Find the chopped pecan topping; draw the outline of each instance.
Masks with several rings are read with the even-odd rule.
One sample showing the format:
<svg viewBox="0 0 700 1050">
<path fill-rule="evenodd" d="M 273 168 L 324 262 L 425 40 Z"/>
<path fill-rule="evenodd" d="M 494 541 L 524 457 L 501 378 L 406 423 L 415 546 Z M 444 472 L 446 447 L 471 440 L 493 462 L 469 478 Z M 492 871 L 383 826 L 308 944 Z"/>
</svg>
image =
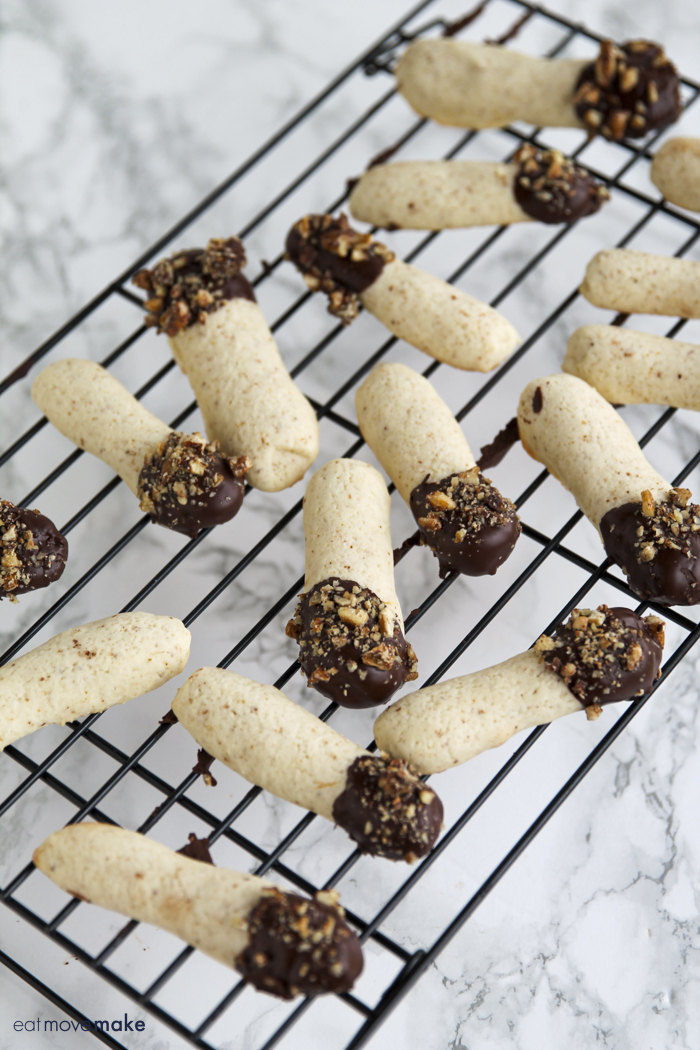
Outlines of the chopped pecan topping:
<svg viewBox="0 0 700 1050">
<path fill-rule="evenodd" d="M 515 198 L 526 213 L 537 220 L 551 223 L 570 222 L 595 212 L 610 198 L 608 190 L 604 187 L 584 169 L 557 150 L 542 150 L 531 145 L 525 145 L 514 155 L 514 162 L 520 166 L 515 183 Z"/>
</svg>

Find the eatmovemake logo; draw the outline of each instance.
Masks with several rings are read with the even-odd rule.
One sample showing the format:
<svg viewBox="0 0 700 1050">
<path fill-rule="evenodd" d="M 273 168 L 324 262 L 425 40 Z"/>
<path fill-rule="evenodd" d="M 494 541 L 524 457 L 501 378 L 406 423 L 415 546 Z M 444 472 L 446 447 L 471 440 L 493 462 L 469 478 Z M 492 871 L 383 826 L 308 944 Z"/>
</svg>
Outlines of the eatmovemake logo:
<svg viewBox="0 0 700 1050">
<path fill-rule="evenodd" d="M 65 1032 L 76 1031 L 94 1032 L 98 1031 L 111 1032 L 144 1031 L 146 1023 L 142 1020 L 129 1020 L 125 1013 L 123 1019 L 109 1020 L 90 1020 L 76 1021 L 64 1019 L 60 1021 L 38 1018 L 25 1021 L 15 1020 L 13 1026 L 16 1032 Z"/>
</svg>

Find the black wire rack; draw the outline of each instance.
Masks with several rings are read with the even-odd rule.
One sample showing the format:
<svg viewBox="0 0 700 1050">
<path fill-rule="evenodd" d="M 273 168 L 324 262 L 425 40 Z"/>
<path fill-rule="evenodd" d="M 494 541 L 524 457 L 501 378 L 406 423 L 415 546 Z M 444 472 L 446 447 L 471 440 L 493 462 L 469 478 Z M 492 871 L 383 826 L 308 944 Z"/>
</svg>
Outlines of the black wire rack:
<svg viewBox="0 0 700 1050">
<path fill-rule="evenodd" d="M 526 0 L 488 0 L 461 20 L 444 14 L 421 21 L 441 0 L 422 0 L 377 43 L 360 56 L 274 136 L 0 383 L 0 395 L 8 395 L 47 354 L 62 347 L 104 304 L 119 298 L 131 311 L 142 304 L 126 286 L 130 276 L 221 203 L 282 146 L 293 141 L 339 92 L 355 85 L 368 105 L 333 133 L 325 150 L 302 163 L 291 179 L 289 163 L 279 164 L 268 201 L 238 233 L 244 239 L 253 239 L 277 215 L 282 224 L 310 209 L 297 203 L 300 192 L 344 154 L 343 150 L 376 121 L 396 96 L 386 77 L 406 42 L 420 35 L 468 31 L 477 40 L 501 25 L 496 41 L 505 43 L 523 28 L 545 27 L 550 45 L 542 50 L 552 57 L 603 39 L 593 32 Z M 146 835 L 175 812 L 205 831 L 211 843 L 235 849 L 239 864 L 260 875 L 270 872 L 308 895 L 320 888 L 289 861 L 290 851 L 318 821 L 313 815 L 297 816 L 271 847 L 261 845 L 246 815 L 262 793 L 256 788 L 242 790 L 229 813 L 201 804 L 194 770 L 175 784 L 149 758 L 173 728 L 161 722 L 128 751 L 98 727 L 99 714 L 55 731 L 58 742 L 44 757 L 21 745 L 6 747 L 0 768 L 4 775 L 14 767 L 16 784 L 0 802 L 0 828 L 38 785 L 64 805 L 65 820 L 116 821 L 109 808 L 128 778 L 154 807 L 147 817 L 130 825 Z M 348 919 L 383 961 L 373 969 L 371 994 L 344 994 L 331 1002 L 348 1017 L 336 1033 L 348 1050 L 363 1046 L 424 974 L 554 814 L 646 704 L 648 696 L 625 706 L 605 736 L 601 731 L 583 759 L 468 899 L 459 901 L 436 937 L 414 950 L 391 917 L 447 855 L 453 843 L 549 728 L 539 726 L 509 751 L 502 748 L 496 771 L 455 818 L 430 854 L 411 870 L 395 867 L 391 885 L 377 910 L 348 906 Z M 163 1005 L 163 994 L 196 953 L 180 946 L 147 985 L 127 979 L 112 962 L 136 934 L 138 922 L 122 924 L 94 951 L 65 931 L 86 905 L 73 899 L 48 918 L 25 892 L 34 870 L 30 857 L 0 890 L 0 899 L 11 912 L 134 1004 L 173 1030 L 185 1043 L 208 1050 L 241 1032 L 265 997 L 255 997 L 240 979 L 227 973 L 228 988 L 221 993 L 216 982 L 196 1024 L 186 1024 L 178 1010 Z M 516 566 L 479 617 L 422 684 L 434 684 L 457 663 L 546 564 L 570 565 L 584 580 L 542 630 L 552 628 L 599 585 L 633 598 L 626 584 L 607 561 L 599 562 L 565 543 L 582 518 L 569 507 L 562 525 L 550 535 L 523 519 L 523 532 L 535 553 Z M 571 151 L 608 185 L 623 209 L 618 246 L 628 244 L 660 216 L 668 220 L 682 239 L 674 253 L 684 255 L 700 239 L 700 220 L 652 196 L 632 175 L 649 163 L 657 135 L 641 143 L 590 143 L 573 130 L 578 142 Z M 577 302 L 577 290 L 570 290 L 540 311 L 537 324 L 512 357 L 488 377 L 470 376 L 471 396 L 456 413 L 460 421 L 487 405 L 493 433 L 513 415 L 513 396 L 501 394 L 512 371 L 527 357 L 529 378 L 546 370 L 532 354 Z M 147 518 L 139 518 L 72 583 L 61 582 L 43 602 L 43 611 L 18 635 L 1 657 L 3 664 L 16 656 L 86 589 L 108 587 L 107 569 L 123 575 L 122 562 L 147 527 Z M 287 500 L 266 503 L 271 525 L 213 585 L 182 618 L 189 627 L 245 575 L 279 538 L 299 526 L 301 500 L 295 490 Z M 354 457 L 364 447 L 356 424 L 341 405 L 370 369 L 398 345 L 391 337 L 360 357 L 345 352 L 336 362 L 347 378 L 326 400 L 311 398 L 320 419 L 332 426 L 336 445 L 349 434 L 353 442 L 341 454 Z M 447 277 L 452 282 L 477 275 L 488 263 L 488 253 L 517 235 L 506 228 L 471 233 L 411 235 L 409 261 L 429 254 L 438 240 L 460 254 L 459 264 Z M 508 279 L 490 300 L 497 307 L 534 275 L 579 226 L 542 228 L 523 253 L 514 252 Z M 303 580 L 301 576 L 269 599 L 265 613 L 236 637 L 218 665 L 240 667 L 250 646 L 290 611 Z M 170 537 L 173 553 L 121 610 L 134 610 L 162 585 L 175 581 L 189 554 L 207 545 L 210 529 L 191 541 Z M 291 1044 L 303 1015 L 323 1008 L 314 999 L 283 1006 L 255 1045 L 265 1049 Z M 111 772 L 82 795 L 80 782 L 61 772 L 79 742 L 109 760 Z M 330 322 L 316 299 L 309 309 L 327 328 L 291 371 L 303 379 L 322 367 L 322 355 L 341 343 L 342 326 Z M 700 638 L 700 625 L 683 612 L 658 609 L 680 639 L 664 663 L 660 686 Z M 75 1021 L 86 1022 L 88 1015 L 15 958 L 0 950 L 0 962 Z M 550 145 L 553 133 L 516 126 L 477 135 L 510 155 L 524 141 Z M 454 575 L 426 588 L 405 623 L 408 632 L 441 609 L 440 600 L 458 579 Z M 83 454 L 76 449 L 16 503 L 31 506 L 70 472 Z M 122 483 L 116 478 L 99 488 L 61 528 L 65 534 L 77 529 Z M 288 278 L 292 299 L 270 326 L 281 335 L 311 298 Z M 387 141 L 385 125 L 377 131 L 386 146 L 401 148 L 424 133 L 429 122 L 411 116 L 406 106 L 399 142 Z M 41 418 L 0 454 L 0 467 L 9 464 L 36 440 L 48 422 Z M 322 882 L 324 888 L 344 884 L 359 871 L 360 855 L 349 847 L 342 861 Z M 118 364 L 148 331 L 141 322 L 100 362 L 107 368 Z M 675 416 L 675 408 L 656 415 L 639 440 L 647 446 Z M 516 501 L 520 512 L 539 494 L 548 473 L 537 472 Z M 282 253 L 262 265 L 253 284 L 263 292 L 282 264 Z M 146 398 L 173 372 L 169 359 L 135 393 Z M 447 157 L 467 151 L 478 133 L 453 130 Z M 332 211 L 343 205 L 348 192 L 322 201 L 314 187 L 311 209 Z M 677 485 L 700 464 L 700 449 L 686 458 L 672 482 Z M 700 85 L 683 78 L 684 107 L 696 102 Z M 274 683 L 284 688 L 298 668 L 292 661 Z M 170 423 L 179 427 L 197 408 L 190 402 Z M 104 1030 L 93 1034 L 110 1048 L 125 1046 Z M 425 376 L 449 370 L 435 362 L 422 369 Z M 338 713 L 333 704 L 319 714 L 325 720 Z M 674 337 L 686 323 L 680 320 L 666 334 Z"/>
</svg>

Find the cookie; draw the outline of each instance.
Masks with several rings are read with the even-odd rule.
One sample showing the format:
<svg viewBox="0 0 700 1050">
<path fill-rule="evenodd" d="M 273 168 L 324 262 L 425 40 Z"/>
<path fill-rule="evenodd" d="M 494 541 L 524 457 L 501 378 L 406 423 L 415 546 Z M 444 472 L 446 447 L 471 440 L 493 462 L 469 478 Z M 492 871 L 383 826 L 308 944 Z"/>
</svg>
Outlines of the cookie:
<svg viewBox="0 0 700 1050">
<path fill-rule="evenodd" d="M 178 619 L 141 612 L 122 613 L 67 630 L 0 668 L 0 749 L 47 724 L 63 724 L 138 697 L 162 685 L 184 669 L 189 655 L 190 633 Z"/>
<path fill-rule="evenodd" d="M 277 796 L 317 814 L 343 828 L 363 853 L 388 859 L 412 861 L 429 853 L 439 833 L 443 816 L 441 801 L 402 761 L 371 754 L 292 701 L 273 686 L 260 684 L 220 668 L 209 667 L 197 670 L 179 690 L 171 706 L 181 724 L 207 752 L 249 781 Z"/>
<path fill-rule="evenodd" d="M 38 511 L 17 507 L 9 501 L 0 499 L 0 599 L 8 597 L 15 602 L 17 596 L 49 585 L 59 579 L 64 570 L 68 555 L 68 544 L 66 539 L 58 530 L 52 521 Z"/>
<path fill-rule="evenodd" d="M 193 388 L 209 440 L 218 441 L 226 457 L 248 456 L 252 464 L 246 480 L 254 487 L 267 491 L 279 491 L 299 481 L 318 455 L 319 429 L 315 411 L 290 377 L 249 282 L 240 271 L 246 262 L 243 244 L 237 237 L 210 240 L 207 248 L 180 251 L 149 270 L 141 270 L 131 280 L 149 293 L 147 323 L 167 334 L 172 354 Z"/>
<path fill-rule="evenodd" d="M 438 559 L 442 576 L 453 570 L 472 576 L 491 574 L 510 556 L 521 530 L 514 506 L 480 472 L 459 424 L 427 379 L 402 364 L 393 363 L 377 366 L 358 389 L 355 400 L 358 421 L 362 435 L 410 508 L 417 523 L 423 544 L 429 547 Z"/>
<path fill-rule="evenodd" d="M 700 506 L 689 504 L 691 494 L 688 489 L 674 488 L 649 464 L 633 435 L 618 413 L 591 385 L 572 375 L 560 374 L 533 380 L 522 393 L 518 411 L 519 436 L 526 451 L 543 465 L 573 494 L 580 508 L 598 530 L 608 557 L 622 568 L 635 595 L 668 606 L 700 603 Z"/>
<path fill-rule="evenodd" d="M 404 636 L 402 615 L 394 584 L 393 553 L 390 531 L 390 498 L 381 474 L 364 462 L 341 458 L 328 463 L 314 474 L 307 485 L 303 512 L 306 559 L 304 593 L 285 632 L 300 643 L 299 663 L 309 686 L 344 707 L 367 707 L 385 703 L 404 682 L 417 678 L 415 654 Z"/>
<path fill-rule="evenodd" d="M 410 161 L 370 167 L 355 183 L 349 199 L 349 207 L 354 218 L 382 227 L 436 230 L 485 225 L 502 225 L 533 220 L 550 224 L 571 222 L 596 212 L 609 197 L 608 191 L 587 172 L 556 150 L 543 150 L 526 144 L 518 151 L 511 164 L 476 161 Z"/>
<path fill-rule="evenodd" d="M 156 523 L 193 537 L 201 530 L 230 520 L 240 509 L 244 492 L 243 476 L 251 465 L 245 456 L 235 460 L 220 454 L 217 442 L 208 442 L 198 433 L 189 435 L 173 430 L 150 413 L 112 376 L 99 365 L 80 359 L 65 359 L 51 364 L 38 375 L 32 387 L 32 397 L 53 425 L 79 447 L 100 458 L 116 472 L 140 500 L 140 507 Z"/>
<path fill-rule="evenodd" d="M 35 866 L 71 896 L 168 931 L 224 965 L 238 970 L 256 988 L 282 998 L 350 990 L 363 968 L 362 951 L 356 935 L 349 929 L 334 891 L 319 892 L 312 900 L 279 889 L 269 880 L 223 868 L 178 853 L 137 833 L 106 824 L 85 823 L 70 825 L 50 835 L 33 855 Z"/>
<path fill-rule="evenodd" d="M 287 258 L 296 265 L 311 291 L 325 291 L 329 300 L 328 311 L 347 325 L 357 316 L 360 304 L 377 318 L 394 334 L 435 359 L 463 370 L 489 371 L 504 361 L 521 341 L 513 325 L 494 309 L 436 277 L 396 259 L 393 252 L 367 234 L 356 233 L 342 213 L 336 220 L 331 215 L 308 215 L 293 226 L 286 240 Z"/>
<path fill-rule="evenodd" d="M 641 40 L 628 41 L 620 48 L 605 40 L 595 61 L 576 59 L 553 59 L 536 57 L 499 46 L 445 38 L 433 38 L 415 40 L 401 57 L 396 68 L 397 88 L 417 113 L 443 124 L 472 128 L 502 127 L 516 120 L 544 127 L 584 127 L 591 135 L 600 134 L 612 140 L 645 136 L 650 130 L 672 123 L 681 114 L 678 73 L 657 44 Z"/>
<path fill-rule="evenodd" d="M 587 266 L 585 278 L 580 288 L 581 293 L 594 305 L 628 314 L 637 313 L 665 315 L 686 318 L 700 318 L 700 262 L 624 249 L 607 249 L 596 254 Z"/>
<path fill-rule="evenodd" d="M 589 325 L 576 330 L 570 338 L 562 367 L 563 371 L 578 377 L 597 389 L 606 400 L 614 404 L 648 403 L 700 410 L 700 347 L 660 336 L 607 325 Z"/>
<path fill-rule="evenodd" d="M 672 203 L 692 211 L 700 211 L 700 138 L 686 137 L 677 137 L 669 140 L 658 150 L 653 159 L 650 171 L 650 178 L 666 199 Z"/>
<path fill-rule="evenodd" d="M 542 635 L 534 648 L 489 668 L 416 691 L 396 702 L 379 716 L 374 727 L 376 742 L 384 751 L 409 761 L 421 775 L 440 772 L 465 762 L 484 751 L 501 745 L 517 732 L 585 709 L 589 719 L 598 718 L 607 703 L 631 699 L 648 692 L 659 675 L 664 641 L 664 621 L 652 616 L 642 618 L 627 608 L 609 608 L 603 605 L 596 610 L 575 609 L 566 624 L 557 627 L 552 636 Z"/>
</svg>

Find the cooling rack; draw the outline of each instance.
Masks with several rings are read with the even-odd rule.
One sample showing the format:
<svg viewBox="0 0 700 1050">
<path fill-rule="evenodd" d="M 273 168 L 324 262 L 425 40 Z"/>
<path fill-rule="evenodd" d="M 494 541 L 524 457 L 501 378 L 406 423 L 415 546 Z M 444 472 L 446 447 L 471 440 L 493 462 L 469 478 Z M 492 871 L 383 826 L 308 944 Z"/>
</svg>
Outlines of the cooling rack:
<svg viewBox="0 0 700 1050">
<path fill-rule="evenodd" d="M 459 420 L 480 419 L 485 444 L 512 415 L 522 380 L 556 369 L 555 359 L 540 351 L 550 336 L 574 328 L 579 293 L 550 270 L 538 297 L 538 276 L 565 243 L 587 260 L 596 248 L 640 242 L 646 231 L 659 250 L 683 256 L 700 238 L 699 220 L 648 194 L 647 183 L 635 175 L 649 163 L 657 135 L 641 143 L 588 143 L 578 131 L 556 132 L 517 126 L 491 132 L 438 131 L 408 111 L 386 76 L 407 40 L 446 32 L 506 43 L 518 33 L 530 33 L 544 54 L 587 54 L 601 36 L 526 0 L 487 0 L 463 18 L 447 0 L 423 0 L 244 163 L 0 383 L 0 396 L 22 389 L 32 367 L 50 355 L 68 356 L 80 331 L 110 303 L 119 303 L 125 336 L 100 362 L 128 379 L 142 380 L 135 396 L 172 406 L 176 373 L 167 353 L 135 352 L 155 342 L 137 316 L 141 301 L 127 288 L 130 275 L 171 246 L 225 233 L 220 210 L 253 179 L 261 205 L 239 232 L 260 269 L 253 282 L 278 338 L 306 348 L 291 370 L 315 405 L 328 455 L 367 455 L 352 413 L 351 394 L 378 360 L 396 353 L 455 397 L 470 396 L 454 406 Z M 276 878 L 305 893 L 340 885 L 350 919 L 367 947 L 368 973 L 353 994 L 274 1006 L 220 966 L 214 971 L 191 949 L 117 917 L 104 929 L 83 902 L 53 895 L 34 873 L 29 851 L 0 891 L 6 909 L 122 997 L 174 1031 L 188 1045 L 212 1049 L 247 1031 L 246 1047 L 311 1045 L 305 1015 L 321 1016 L 324 1046 L 362 1047 L 434 962 L 567 798 L 647 703 L 649 696 L 623 706 L 609 731 L 591 732 L 584 757 L 489 871 L 417 949 L 395 918 L 437 871 L 469 824 L 554 728 L 542 726 L 499 751 L 467 806 L 452 814 L 434 851 L 412 869 L 394 866 L 385 879 L 350 847 L 328 847 L 334 866 L 309 879 L 298 856 L 327 848 L 314 838 L 319 819 L 288 807 L 273 836 L 261 834 L 261 790 L 236 786 L 228 812 L 209 802 L 197 772 L 173 778 L 174 751 L 157 760 L 175 727 L 154 717 L 138 741 L 107 731 L 109 713 L 33 735 L 51 742 L 41 751 L 33 738 L 6 749 L 0 761 L 9 790 L 0 801 L 0 830 L 28 823 L 36 803 L 60 814 L 49 828 L 89 818 L 113 823 L 122 812 L 127 826 L 176 838 L 185 825 L 207 835 L 217 860 Z M 304 210 L 337 210 L 348 197 L 344 180 L 371 160 L 370 144 L 392 153 L 409 144 L 429 155 L 437 133 L 445 157 L 474 153 L 502 159 L 524 142 L 560 144 L 613 189 L 615 212 L 571 227 L 386 234 L 395 250 L 459 282 L 504 310 L 518 290 L 533 300 L 537 321 L 513 356 L 489 377 L 460 375 L 378 334 L 362 317 L 345 332 L 285 269 L 280 252 L 267 261 L 262 254 Z M 61 532 L 78 536 L 87 566 L 77 578 L 70 572 L 30 608 L 39 609 L 1 656 L 4 663 L 66 622 L 80 622 L 85 596 L 132 594 L 130 551 L 145 543 L 145 562 L 161 559 L 156 572 L 120 607 L 127 612 L 156 597 L 169 613 L 168 601 L 197 599 L 181 617 L 194 631 L 213 605 L 256 589 L 255 567 L 286 558 L 285 536 L 299 543 L 301 499 L 297 491 L 261 499 L 258 516 L 246 532 L 243 510 L 225 536 L 243 535 L 249 546 L 224 553 L 209 529 L 194 540 L 162 535 L 155 554 L 146 518 L 121 516 L 120 480 L 85 469 L 75 484 L 88 501 L 71 511 Z M 532 477 L 515 500 L 524 523 L 519 552 L 474 598 L 477 613 L 466 634 L 459 617 L 424 685 L 438 681 L 476 645 L 480 665 L 491 626 L 508 624 L 509 609 L 553 565 L 561 583 L 548 606 L 552 621 L 526 625 L 529 642 L 603 590 L 635 598 L 579 524 L 581 516 L 562 495 L 563 514 L 541 513 L 548 474 L 532 467 Z M 228 650 L 213 659 L 267 681 L 281 658 L 287 664 L 274 683 L 293 691 L 297 666 L 279 632 L 303 583 L 299 559 L 291 577 L 281 569 L 263 597 L 264 615 L 234 619 Z M 470 583 L 452 575 L 435 585 L 435 567 L 414 549 L 401 562 L 405 592 L 419 595 L 405 625 L 412 637 L 447 608 L 451 591 L 468 596 Z M 660 609 L 674 640 L 655 692 L 700 638 L 700 626 L 689 613 Z M 15 955 L 0 951 L 0 962 L 75 1021 L 86 1022 L 89 1015 Z M 34 506 L 86 465 L 81 452 L 75 449 L 15 503 Z M 31 447 L 47 437 L 45 418 L 26 429 L 0 456 L 0 467 L 44 463 L 45 447 L 32 460 Z M 642 445 L 649 445 L 670 425 L 676 409 L 632 412 Z M 144 936 L 162 965 L 145 979 L 127 953 Z M 103 532 L 107 516 L 118 538 L 94 557 L 85 528 Z M 700 465 L 700 447 L 692 454 L 681 448 L 673 484 L 678 485 Z M 372 721 L 357 722 L 331 704 L 317 714 L 366 734 Z M 325 128 L 326 148 L 311 155 L 305 129 L 315 119 Z M 197 406 L 187 398 L 170 425 L 195 427 Z M 198 558 L 213 579 L 197 588 L 185 571 Z M 696 101 L 700 85 L 682 79 L 685 109 Z M 100 1029 L 94 1037 L 112 1048 L 127 1045 Z M 322 387 L 330 374 L 345 378 L 330 394 Z M 196 1000 L 196 1021 L 186 1020 L 188 998 Z M 674 337 L 687 322 L 679 321 L 664 333 Z M 518 650 L 507 636 L 502 657 Z"/>
</svg>

